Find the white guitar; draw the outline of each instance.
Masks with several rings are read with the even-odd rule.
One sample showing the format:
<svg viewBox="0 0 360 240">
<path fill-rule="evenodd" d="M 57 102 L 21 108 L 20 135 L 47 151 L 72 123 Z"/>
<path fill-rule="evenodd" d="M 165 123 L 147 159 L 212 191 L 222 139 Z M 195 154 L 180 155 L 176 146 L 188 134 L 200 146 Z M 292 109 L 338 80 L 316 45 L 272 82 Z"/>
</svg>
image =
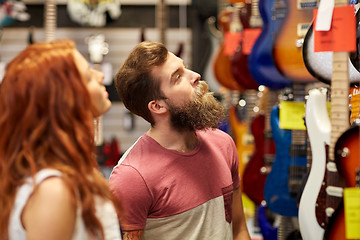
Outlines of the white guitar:
<svg viewBox="0 0 360 240">
<path fill-rule="evenodd" d="M 325 145 L 330 145 L 330 135 L 331 125 L 327 110 L 326 89 L 318 90 L 320 89 L 313 89 L 309 91 L 309 97 L 306 103 L 305 119 L 312 151 L 312 159 L 313 159 L 308 178 L 300 200 L 298 217 L 299 219 L 299 226 L 303 240 L 314 240 L 323 239 L 324 230 L 318 223 L 316 215 L 316 210 L 317 194 L 320 190 L 325 175 L 326 155 Z"/>
</svg>

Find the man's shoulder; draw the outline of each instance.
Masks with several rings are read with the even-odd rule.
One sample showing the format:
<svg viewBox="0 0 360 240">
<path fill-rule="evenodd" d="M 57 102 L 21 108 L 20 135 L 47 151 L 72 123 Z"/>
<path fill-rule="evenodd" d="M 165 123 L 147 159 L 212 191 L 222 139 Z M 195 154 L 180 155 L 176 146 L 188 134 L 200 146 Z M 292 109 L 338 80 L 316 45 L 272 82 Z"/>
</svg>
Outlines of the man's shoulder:
<svg viewBox="0 0 360 240">
<path fill-rule="evenodd" d="M 215 128 L 213 129 L 209 129 L 201 130 L 196 133 L 200 136 L 206 137 L 204 138 L 209 139 L 210 137 L 213 141 L 213 139 L 220 141 L 224 141 L 226 139 L 231 139 L 231 136 L 227 133 L 219 129 Z"/>
</svg>

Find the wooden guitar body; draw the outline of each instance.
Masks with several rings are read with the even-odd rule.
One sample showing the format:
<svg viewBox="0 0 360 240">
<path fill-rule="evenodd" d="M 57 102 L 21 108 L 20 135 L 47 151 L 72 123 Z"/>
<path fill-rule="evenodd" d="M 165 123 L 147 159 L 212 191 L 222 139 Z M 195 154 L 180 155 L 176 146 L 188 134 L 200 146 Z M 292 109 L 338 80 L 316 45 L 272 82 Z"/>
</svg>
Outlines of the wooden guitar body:
<svg viewBox="0 0 360 240">
<path fill-rule="evenodd" d="M 284 216 L 298 216 L 298 209 L 296 197 L 292 196 L 289 189 L 289 175 L 298 172 L 300 173 L 300 170 L 293 170 L 296 168 L 306 167 L 307 161 L 306 156 L 295 155 L 295 150 L 289 151 L 292 144 L 292 130 L 280 129 L 279 116 L 279 107 L 277 106 L 273 108 L 271 115 L 271 127 L 272 135 L 276 145 L 276 154 L 275 159 L 271 167 L 271 170 L 266 179 L 264 190 L 264 196 L 268 206 L 273 212 Z M 294 168 L 291 171 L 290 168 Z"/>
<path fill-rule="evenodd" d="M 317 1 L 299 0 L 288 0 L 286 1 L 288 8 L 286 19 L 277 34 L 275 42 L 273 46 L 273 54 L 276 65 L 281 74 L 292 81 L 302 83 L 314 82 L 316 80 L 307 70 L 304 63 L 302 53 L 302 43 L 307 30 L 313 19 L 313 10 L 317 5 Z"/>
<path fill-rule="evenodd" d="M 229 120 L 236 145 L 237 150 L 239 158 L 239 173 L 241 177 L 242 175 L 246 165 L 251 157 L 254 151 L 254 145 L 253 140 L 254 140 L 252 135 L 248 130 L 248 123 L 245 121 L 240 121 L 237 116 L 236 110 L 236 106 L 231 106 L 229 109 Z"/>
<path fill-rule="evenodd" d="M 300 231 L 304 240 L 323 239 L 324 230 L 323 228 L 319 223 L 316 214 L 317 195 L 320 191 L 325 175 L 326 155 L 327 155 L 325 146 L 330 144 L 330 137 L 331 125 L 327 110 L 326 93 L 321 91 L 318 89 L 313 89 L 309 91 L 309 97 L 306 103 L 305 118 L 307 129 L 312 151 L 312 163 L 310 169 L 309 175 L 301 196 L 298 215 Z"/>
<path fill-rule="evenodd" d="M 280 8 L 274 6 L 276 0 L 259 0 L 259 9 L 261 17 L 263 21 L 262 33 L 258 37 L 248 58 L 248 64 L 250 72 L 252 76 L 258 84 L 264 85 L 272 89 L 281 89 L 291 84 L 292 82 L 281 74 L 276 67 L 274 60 L 273 55 L 272 47 L 274 42 L 274 35 L 278 30 L 284 20 L 286 9 L 285 7 Z"/>
<path fill-rule="evenodd" d="M 222 42 L 216 55 L 215 59 L 213 63 L 213 68 L 214 74 L 218 82 L 225 87 L 231 90 L 237 90 L 241 91 L 244 89 L 235 79 L 233 74 L 232 73 L 232 64 L 231 60 L 229 56 L 225 54 L 224 48 L 225 48 L 224 42 Z M 230 16 L 232 13 L 229 9 L 225 9 L 219 14 L 218 18 L 220 22 L 220 26 L 223 33 L 229 31 Z"/>
<path fill-rule="evenodd" d="M 338 140 L 335 146 L 335 155 L 337 167 L 340 175 L 344 178 L 346 183 L 346 187 L 359 187 L 355 179 L 359 177 L 356 171 L 359 170 L 360 165 L 359 162 L 360 157 L 359 140 L 359 136 L 360 130 L 359 126 L 355 126 L 345 131 L 342 135 Z M 325 239 L 332 240 L 343 240 L 348 239 L 345 235 L 345 224 L 344 207 L 342 202 L 340 206 L 333 215 L 330 219 L 324 235 Z"/>
<path fill-rule="evenodd" d="M 223 86 L 231 90 L 237 90 L 242 91 L 243 87 L 238 84 L 234 77 L 232 73 L 231 61 L 229 57 L 225 54 L 224 49 L 224 43 L 222 43 L 219 48 L 219 50 L 215 58 L 213 65 L 214 74 L 218 82 Z"/>
<path fill-rule="evenodd" d="M 253 201 L 255 205 L 259 206 L 264 199 L 263 193 L 266 177 L 266 173 L 262 172 L 265 167 L 264 156 L 264 152 L 265 138 L 264 134 L 265 122 L 265 116 L 258 114 L 253 120 L 251 124 L 251 130 L 254 137 L 254 143 L 255 147 L 254 152 L 246 166 L 245 166 L 242 178 L 243 186 L 243 192 Z"/>
</svg>

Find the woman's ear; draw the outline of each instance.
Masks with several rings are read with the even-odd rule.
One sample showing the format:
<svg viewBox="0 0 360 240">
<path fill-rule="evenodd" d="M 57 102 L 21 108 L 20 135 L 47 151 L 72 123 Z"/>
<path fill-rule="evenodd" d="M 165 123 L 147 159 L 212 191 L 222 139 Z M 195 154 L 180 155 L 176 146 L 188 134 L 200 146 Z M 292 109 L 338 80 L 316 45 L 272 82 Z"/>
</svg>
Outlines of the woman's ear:
<svg viewBox="0 0 360 240">
<path fill-rule="evenodd" d="M 156 114 L 160 114 L 166 112 L 167 110 L 164 104 L 164 101 L 162 100 L 153 100 L 148 103 L 148 108 L 150 111 L 151 112 Z"/>
</svg>

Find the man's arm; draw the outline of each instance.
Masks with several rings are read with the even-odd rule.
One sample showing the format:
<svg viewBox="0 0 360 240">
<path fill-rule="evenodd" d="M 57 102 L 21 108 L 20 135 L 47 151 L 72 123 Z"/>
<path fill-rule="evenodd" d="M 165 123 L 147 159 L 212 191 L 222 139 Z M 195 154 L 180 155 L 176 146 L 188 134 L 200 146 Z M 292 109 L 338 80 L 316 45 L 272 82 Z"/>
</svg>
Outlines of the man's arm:
<svg viewBox="0 0 360 240">
<path fill-rule="evenodd" d="M 233 235 L 233 239 L 236 240 L 250 240 L 250 236 L 247 228 L 246 221 L 243 208 L 242 199 L 242 193 L 240 187 L 236 189 L 235 189 L 233 193 L 232 214 Z"/>
<path fill-rule="evenodd" d="M 122 239 L 125 240 L 139 240 L 143 239 L 143 230 L 138 230 L 126 231 L 122 230 Z"/>
</svg>

